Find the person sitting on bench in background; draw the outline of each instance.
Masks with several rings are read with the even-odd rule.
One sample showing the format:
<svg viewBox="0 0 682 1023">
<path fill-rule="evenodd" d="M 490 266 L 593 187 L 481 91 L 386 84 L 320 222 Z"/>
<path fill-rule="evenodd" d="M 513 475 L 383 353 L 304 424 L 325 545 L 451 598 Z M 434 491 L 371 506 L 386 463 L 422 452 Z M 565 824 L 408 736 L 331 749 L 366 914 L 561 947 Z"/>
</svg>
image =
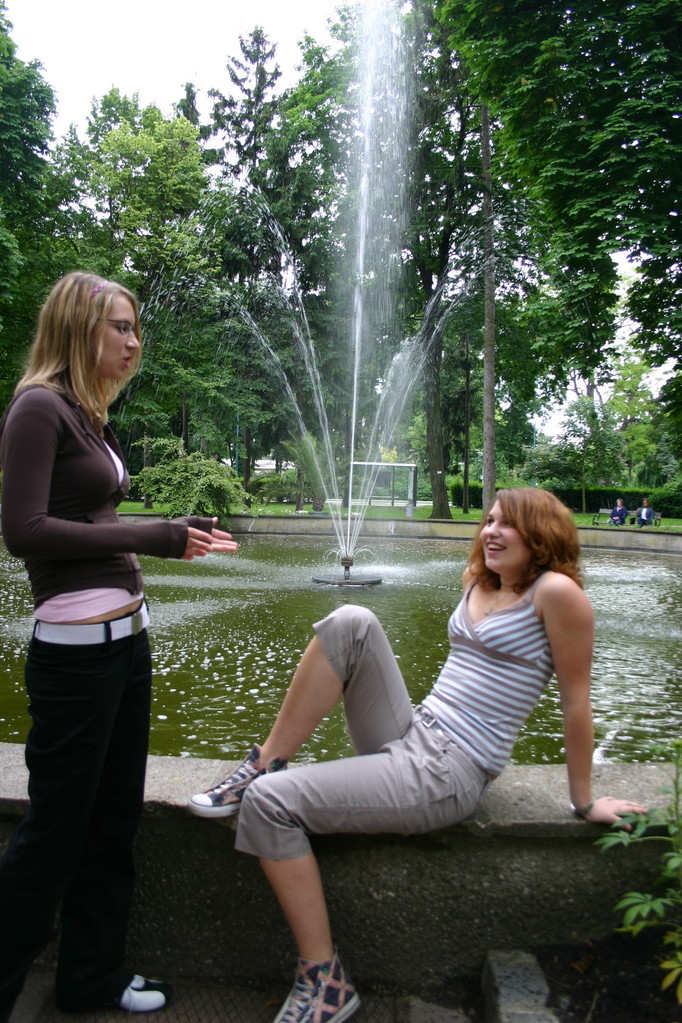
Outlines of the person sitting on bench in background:
<svg viewBox="0 0 682 1023">
<path fill-rule="evenodd" d="M 621 526 L 625 524 L 626 520 L 627 511 L 624 505 L 622 498 L 618 498 L 616 505 L 613 509 L 608 520 L 608 525 L 613 526 Z"/>
<path fill-rule="evenodd" d="M 650 507 L 648 498 L 644 498 L 641 507 L 637 509 L 636 516 L 636 521 L 639 528 L 653 524 L 654 520 L 654 510 Z"/>
</svg>

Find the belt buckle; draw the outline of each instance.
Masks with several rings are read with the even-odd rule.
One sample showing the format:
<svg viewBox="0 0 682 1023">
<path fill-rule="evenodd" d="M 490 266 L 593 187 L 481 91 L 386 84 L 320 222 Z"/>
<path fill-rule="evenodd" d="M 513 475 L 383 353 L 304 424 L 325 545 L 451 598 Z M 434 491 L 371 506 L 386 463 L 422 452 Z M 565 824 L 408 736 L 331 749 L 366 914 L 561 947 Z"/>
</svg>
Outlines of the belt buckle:
<svg viewBox="0 0 682 1023">
<path fill-rule="evenodd" d="M 436 718 L 428 712 L 421 710 L 420 712 L 423 725 L 427 728 L 432 728 L 436 723 Z"/>
<path fill-rule="evenodd" d="M 142 632 L 144 628 L 143 610 L 140 607 L 131 617 L 132 635 L 136 636 Z"/>
</svg>

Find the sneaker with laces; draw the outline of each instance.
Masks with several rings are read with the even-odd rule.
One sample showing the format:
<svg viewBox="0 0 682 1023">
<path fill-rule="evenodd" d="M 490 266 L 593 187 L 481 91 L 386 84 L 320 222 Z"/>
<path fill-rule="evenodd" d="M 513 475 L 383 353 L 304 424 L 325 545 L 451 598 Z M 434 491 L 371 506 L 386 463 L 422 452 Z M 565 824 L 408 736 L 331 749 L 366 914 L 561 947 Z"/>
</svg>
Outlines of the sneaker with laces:
<svg viewBox="0 0 682 1023">
<path fill-rule="evenodd" d="M 259 766 L 261 747 L 255 745 L 249 754 L 228 778 L 207 791 L 191 796 L 188 802 L 188 810 L 201 817 L 227 817 L 238 813 L 245 790 L 254 779 L 268 772 L 283 770 L 287 766 L 288 760 L 275 758 L 264 767 Z"/>
<path fill-rule="evenodd" d="M 341 1023 L 352 1016 L 360 1006 L 360 999 L 348 975 L 341 964 L 337 954 L 329 961 L 323 964 L 299 958 L 296 979 L 289 995 L 273 1023 Z"/>
</svg>

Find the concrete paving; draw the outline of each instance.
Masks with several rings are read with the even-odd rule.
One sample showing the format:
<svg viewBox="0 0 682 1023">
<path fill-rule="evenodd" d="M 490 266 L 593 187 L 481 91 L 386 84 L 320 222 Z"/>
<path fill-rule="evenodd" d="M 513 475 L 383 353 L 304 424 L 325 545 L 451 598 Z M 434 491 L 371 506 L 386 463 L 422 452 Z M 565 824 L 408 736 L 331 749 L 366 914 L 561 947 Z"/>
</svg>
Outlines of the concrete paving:
<svg viewBox="0 0 682 1023">
<path fill-rule="evenodd" d="M 549 988 L 539 965 L 532 955 L 519 950 L 489 953 L 482 980 L 482 1010 L 468 1013 L 461 1009 L 429 1003 L 417 998 L 363 995 L 361 1007 L 353 1018 L 354 1023 L 557 1023 L 557 1017 L 545 1006 L 549 996 Z M 269 991 L 236 987 L 215 983 L 194 983 L 185 981 L 174 984 L 174 997 L 169 1007 L 162 1012 L 145 1014 L 150 1023 L 272 1023 L 287 992 L 274 987 Z M 114 1009 L 74 1014 L 60 1013 L 54 1002 L 53 969 L 36 965 L 29 975 L 25 988 L 14 1009 L 10 1023 L 122 1023 L 122 1010 Z"/>
<path fill-rule="evenodd" d="M 234 987 L 218 983 L 194 983 L 185 981 L 173 984 L 174 996 L 168 1008 L 162 1011 L 135 1017 L 139 1019 L 148 1019 L 150 1023 L 272 1023 L 287 992 L 274 985 L 272 991 Z M 93 1012 L 66 1014 L 55 1008 L 52 971 L 44 968 L 34 968 L 29 976 L 26 986 L 14 1009 L 10 1023 L 121 1023 L 124 1018 L 122 1011 L 115 1008 Z M 365 997 L 355 1019 L 359 1023 L 396 1023 L 396 1000 L 389 998 Z"/>
</svg>

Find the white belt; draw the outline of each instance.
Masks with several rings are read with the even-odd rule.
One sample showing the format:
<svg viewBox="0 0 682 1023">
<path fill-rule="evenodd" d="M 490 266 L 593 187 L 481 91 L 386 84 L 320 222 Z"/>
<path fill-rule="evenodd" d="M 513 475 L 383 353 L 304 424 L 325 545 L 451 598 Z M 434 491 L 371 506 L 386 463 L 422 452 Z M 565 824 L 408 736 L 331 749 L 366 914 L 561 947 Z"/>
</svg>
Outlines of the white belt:
<svg viewBox="0 0 682 1023">
<path fill-rule="evenodd" d="M 122 618 L 99 623 L 68 625 L 36 621 L 33 636 L 43 642 L 61 645 L 95 645 L 137 635 L 149 626 L 149 615 L 146 603 L 143 602 L 138 610 Z"/>
</svg>

